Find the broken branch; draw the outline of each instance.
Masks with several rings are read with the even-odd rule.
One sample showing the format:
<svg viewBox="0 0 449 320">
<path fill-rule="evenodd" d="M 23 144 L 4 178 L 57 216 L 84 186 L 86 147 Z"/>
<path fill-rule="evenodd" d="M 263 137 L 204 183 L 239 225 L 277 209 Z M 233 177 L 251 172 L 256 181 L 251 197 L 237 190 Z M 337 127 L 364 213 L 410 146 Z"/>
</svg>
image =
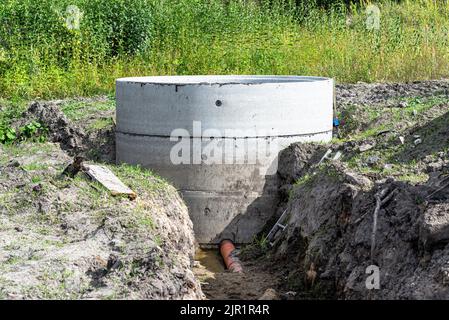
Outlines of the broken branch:
<svg viewBox="0 0 449 320">
<path fill-rule="evenodd" d="M 396 191 L 396 189 L 395 189 L 387 195 L 385 194 L 388 192 L 388 188 L 384 188 L 379 192 L 375 194 L 376 204 L 375 209 L 373 213 L 373 224 L 371 236 L 371 246 L 370 255 L 371 261 L 373 264 L 374 258 L 374 252 L 376 245 L 376 236 L 377 228 L 378 214 L 382 206 L 385 204 L 392 198 Z"/>
</svg>

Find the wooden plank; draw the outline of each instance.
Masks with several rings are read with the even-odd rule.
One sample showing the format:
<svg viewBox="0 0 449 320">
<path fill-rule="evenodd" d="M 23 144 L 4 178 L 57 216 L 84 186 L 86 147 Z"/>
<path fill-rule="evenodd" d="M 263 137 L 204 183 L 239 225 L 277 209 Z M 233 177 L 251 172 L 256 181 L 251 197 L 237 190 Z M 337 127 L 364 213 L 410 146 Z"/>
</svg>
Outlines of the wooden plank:
<svg viewBox="0 0 449 320">
<path fill-rule="evenodd" d="M 84 164 L 84 169 L 87 175 L 88 175 L 93 179 L 97 181 L 110 191 L 112 195 L 116 196 L 117 195 L 127 195 L 131 199 L 135 199 L 138 195 L 127 186 L 117 177 L 114 174 L 109 168 L 102 166 L 90 164 Z"/>
</svg>

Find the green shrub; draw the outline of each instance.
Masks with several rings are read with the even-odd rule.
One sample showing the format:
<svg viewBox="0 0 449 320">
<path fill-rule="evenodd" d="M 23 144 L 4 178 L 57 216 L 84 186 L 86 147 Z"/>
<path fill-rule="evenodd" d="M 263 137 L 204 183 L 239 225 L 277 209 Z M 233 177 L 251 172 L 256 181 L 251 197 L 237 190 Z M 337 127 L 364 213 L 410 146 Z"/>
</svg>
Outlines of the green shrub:
<svg viewBox="0 0 449 320">
<path fill-rule="evenodd" d="M 19 128 L 19 131 L 21 140 L 29 140 L 41 142 L 45 142 L 47 137 L 48 129 L 44 126 L 38 122 L 34 121 L 31 122 Z"/>
<path fill-rule="evenodd" d="M 45 142 L 47 138 L 48 128 L 47 128 L 38 122 L 33 121 L 19 128 L 17 133 L 13 127 L 4 124 L 0 124 L 0 144 L 9 144 L 17 142 L 24 141 Z"/>
<path fill-rule="evenodd" d="M 13 142 L 16 138 L 16 133 L 14 129 L 10 127 L 7 127 L 0 125 L 0 143 L 4 144 L 8 144 Z"/>
</svg>

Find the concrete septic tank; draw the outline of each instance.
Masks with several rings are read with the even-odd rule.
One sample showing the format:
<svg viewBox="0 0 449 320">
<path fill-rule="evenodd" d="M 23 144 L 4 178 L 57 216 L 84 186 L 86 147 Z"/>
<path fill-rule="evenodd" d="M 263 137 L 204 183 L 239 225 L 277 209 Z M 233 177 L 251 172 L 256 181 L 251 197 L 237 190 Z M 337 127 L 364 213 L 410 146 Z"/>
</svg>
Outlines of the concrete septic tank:
<svg viewBox="0 0 449 320">
<path fill-rule="evenodd" d="M 280 150 L 295 142 L 328 141 L 332 138 L 333 94 L 333 79 L 314 77 L 286 76 L 163 76 L 157 77 L 119 78 L 116 83 L 117 116 L 116 139 L 117 163 L 139 164 L 152 170 L 168 180 L 179 189 L 189 209 L 197 240 L 201 244 L 216 244 L 226 238 L 238 243 L 248 243 L 261 230 L 268 219 L 274 214 L 277 203 L 277 157 Z"/>
</svg>

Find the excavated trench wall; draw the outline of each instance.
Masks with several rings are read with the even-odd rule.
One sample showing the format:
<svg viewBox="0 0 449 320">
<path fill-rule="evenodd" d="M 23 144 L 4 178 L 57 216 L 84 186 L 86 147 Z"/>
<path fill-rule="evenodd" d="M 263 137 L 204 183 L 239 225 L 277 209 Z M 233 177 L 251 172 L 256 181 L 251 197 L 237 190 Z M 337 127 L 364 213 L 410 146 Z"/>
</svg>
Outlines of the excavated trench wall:
<svg viewBox="0 0 449 320">
<path fill-rule="evenodd" d="M 279 151 L 294 142 L 329 141 L 332 136 L 333 97 L 334 84 L 332 79 L 313 77 L 285 76 L 164 76 L 158 77 L 119 78 L 116 83 L 117 115 L 116 139 L 117 161 L 141 165 L 151 169 L 174 184 L 180 191 L 188 206 L 197 240 L 200 244 L 215 244 L 225 238 L 241 243 L 250 242 L 274 213 L 277 203 L 277 160 Z"/>
</svg>

